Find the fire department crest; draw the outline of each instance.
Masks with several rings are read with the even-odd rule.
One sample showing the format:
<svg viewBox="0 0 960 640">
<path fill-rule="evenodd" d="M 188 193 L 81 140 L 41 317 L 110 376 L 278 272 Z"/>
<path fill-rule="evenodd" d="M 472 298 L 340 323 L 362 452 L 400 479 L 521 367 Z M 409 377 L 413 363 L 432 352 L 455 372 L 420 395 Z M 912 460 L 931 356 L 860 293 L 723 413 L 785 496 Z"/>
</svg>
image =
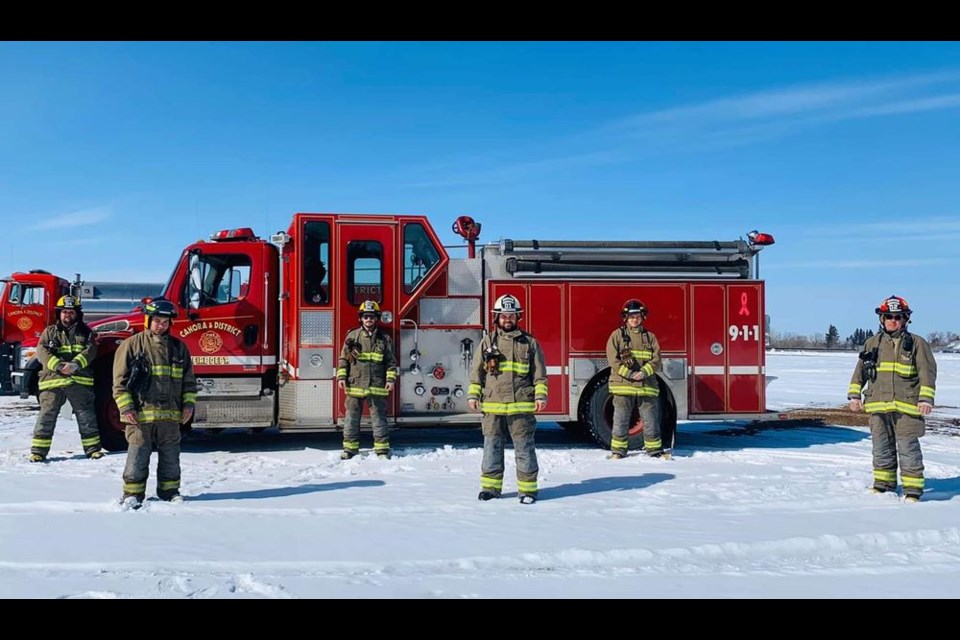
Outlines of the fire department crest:
<svg viewBox="0 0 960 640">
<path fill-rule="evenodd" d="M 28 330 L 32 325 L 32 321 L 29 317 L 23 316 L 17 320 L 16 326 L 22 331 Z"/>
<path fill-rule="evenodd" d="M 209 354 L 219 351 L 223 345 L 223 340 L 217 332 L 212 331 L 208 331 L 201 336 L 199 340 L 199 345 L 202 351 Z"/>
</svg>

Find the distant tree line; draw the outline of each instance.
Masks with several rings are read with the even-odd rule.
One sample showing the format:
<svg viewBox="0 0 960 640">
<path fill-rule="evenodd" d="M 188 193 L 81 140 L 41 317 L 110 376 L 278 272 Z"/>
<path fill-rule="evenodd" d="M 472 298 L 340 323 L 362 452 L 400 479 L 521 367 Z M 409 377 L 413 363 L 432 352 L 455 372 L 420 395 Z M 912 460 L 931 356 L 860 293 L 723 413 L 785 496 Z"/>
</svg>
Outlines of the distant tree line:
<svg viewBox="0 0 960 640">
<path fill-rule="evenodd" d="M 826 333 L 818 333 L 810 335 L 804 335 L 789 333 L 770 332 L 768 346 L 772 348 L 795 349 L 831 349 L 840 350 L 859 349 L 869 338 L 875 334 L 875 330 L 858 328 L 850 335 L 841 340 L 837 326 L 830 324 Z M 927 334 L 925 338 L 934 350 L 960 340 L 960 335 L 953 332 L 938 331 Z"/>
</svg>

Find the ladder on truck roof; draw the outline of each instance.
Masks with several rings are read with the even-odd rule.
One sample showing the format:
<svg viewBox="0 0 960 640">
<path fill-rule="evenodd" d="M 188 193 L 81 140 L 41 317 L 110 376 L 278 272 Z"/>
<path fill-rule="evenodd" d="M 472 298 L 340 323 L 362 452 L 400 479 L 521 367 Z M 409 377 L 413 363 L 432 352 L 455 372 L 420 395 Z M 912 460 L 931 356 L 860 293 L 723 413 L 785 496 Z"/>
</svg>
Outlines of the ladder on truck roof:
<svg viewBox="0 0 960 640">
<path fill-rule="evenodd" d="M 494 246 L 505 260 L 504 269 L 515 277 L 553 277 L 561 273 L 566 278 L 635 278 L 640 275 L 662 278 L 675 277 L 698 278 L 734 277 L 749 280 L 754 273 L 758 273 L 757 255 L 763 246 L 745 240 L 723 241 L 549 241 L 504 239 Z"/>
</svg>

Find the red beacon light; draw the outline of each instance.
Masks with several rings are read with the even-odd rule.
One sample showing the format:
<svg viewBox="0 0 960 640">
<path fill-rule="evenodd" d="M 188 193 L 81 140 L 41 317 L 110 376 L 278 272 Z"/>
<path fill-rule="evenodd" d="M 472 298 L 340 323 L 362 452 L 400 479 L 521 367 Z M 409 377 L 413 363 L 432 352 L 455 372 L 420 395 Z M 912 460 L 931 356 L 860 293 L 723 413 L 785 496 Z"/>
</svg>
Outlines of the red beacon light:
<svg viewBox="0 0 960 640">
<path fill-rule="evenodd" d="M 216 232 L 210 235 L 210 239 L 213 241 L 236 241 L 253 239 L 255 236 L 252 229 L 246 226 L 245 228 L 227 229 Z"/>
<path fill-rule="evenodd" d="M 756 230 L 752 230 L 746 235 L 751 244 L 761 246 L 767 246 L 775 243 L 774 237 L 770 234 L 765 233 L 761 233 Z"/>
</svg>

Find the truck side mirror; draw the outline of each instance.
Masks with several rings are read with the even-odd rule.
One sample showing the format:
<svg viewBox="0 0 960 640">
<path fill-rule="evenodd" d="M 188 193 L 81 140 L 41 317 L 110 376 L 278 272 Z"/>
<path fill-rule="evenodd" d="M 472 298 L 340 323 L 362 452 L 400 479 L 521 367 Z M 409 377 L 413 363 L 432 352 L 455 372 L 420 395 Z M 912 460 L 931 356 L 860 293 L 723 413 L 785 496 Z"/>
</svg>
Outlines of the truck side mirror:
<svg viewBox="0 0 960 640">
<path fill-rule="evenodd" d="M 201 301 L 202 280 L 201 265 L 198 253 L 191 253 L 189 259 L 189 274 L 187 292 L 187 301 L 189 309 L 199 309 Z"/>
</svg>

